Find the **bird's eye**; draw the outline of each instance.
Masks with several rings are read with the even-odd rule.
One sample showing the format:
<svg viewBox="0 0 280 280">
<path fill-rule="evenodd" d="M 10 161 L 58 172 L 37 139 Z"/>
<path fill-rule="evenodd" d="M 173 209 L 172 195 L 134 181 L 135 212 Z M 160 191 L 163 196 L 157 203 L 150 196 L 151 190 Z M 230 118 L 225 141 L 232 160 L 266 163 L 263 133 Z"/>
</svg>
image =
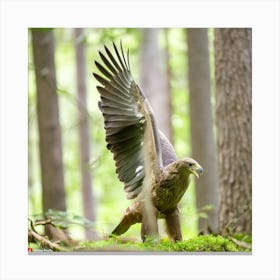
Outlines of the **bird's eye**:
<svg viewBox="0 0 280 280">
<path fill-rule="evenodd" d="M 191 168 L 194 164 L 193 163 L 189 163 L 189 165 Z"/>
</svg>

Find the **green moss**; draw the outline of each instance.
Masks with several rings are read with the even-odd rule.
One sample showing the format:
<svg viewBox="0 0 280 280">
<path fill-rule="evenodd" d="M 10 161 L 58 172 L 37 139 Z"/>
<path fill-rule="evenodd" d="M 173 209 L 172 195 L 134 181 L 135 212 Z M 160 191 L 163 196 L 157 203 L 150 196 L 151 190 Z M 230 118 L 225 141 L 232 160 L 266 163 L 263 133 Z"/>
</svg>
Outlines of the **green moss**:
<svg viewBox="0 0 280 280">
<path fill-rule="evenodd" d="M 175 244 L 176 246 L 175 251 L 180 251 L 199 252 L 223 252 L 227 251 L 234 252 L 240 251 L 240 248 L 235 244 L 231 241 L 221 236 L 205 235 L 207 236 L 199 236 L 195 238 L 187 240 L 188 241 L 179 242 Z"/>
<path fill-rule="evenodd" d="M 111 239 L 94 242 L 84 242 L 80 244 L 81 245 L 74 250 L 76 251 L 105 251 L 109 252 L 120 251 L 142 252 L 140 251 L 159 252 L 244 252 L 249 250 L 239 246 L 232 241 L 219 235 L 218 236 L 212 235 L 204 235 L 194 238 L 174 243 L 166 240 L 149 240 L 144 243 L 132 241 L 124 240 L 120 238 L 111 238 Z"/>
</svg>

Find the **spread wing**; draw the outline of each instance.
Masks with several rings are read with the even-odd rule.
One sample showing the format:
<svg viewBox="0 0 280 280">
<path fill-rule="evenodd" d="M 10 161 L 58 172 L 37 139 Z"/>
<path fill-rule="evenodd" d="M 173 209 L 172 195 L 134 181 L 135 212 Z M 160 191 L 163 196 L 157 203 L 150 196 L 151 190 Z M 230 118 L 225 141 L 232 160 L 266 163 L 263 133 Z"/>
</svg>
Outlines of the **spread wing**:
<svg viewBox="0 0 280 280">
<path fill-rule="evenodd" d="M 115 57 L 105 45 L 105 54 L 99 52 L 103 64 L 95 61 L 96 66 L 102 74 L 102 76 L 95 73 L 92 75 L 103 85 L 97 87 L 101 97 L 100 106 L 103 114 L 106 134 L 107 147 L 113 154 L 114 159 L 119 180 L 124 183 L 128 199 L 135 198 L 141 191 L 146 177 L 158 176 L 162 166 L 161 148 L 160 148 L 158 132 L 150 105 L 131 75 L 129 61 L 129 52 L 126 59 L 121 44 L 121 51 L 118 50 L 113 42 Z"/>
</svg>

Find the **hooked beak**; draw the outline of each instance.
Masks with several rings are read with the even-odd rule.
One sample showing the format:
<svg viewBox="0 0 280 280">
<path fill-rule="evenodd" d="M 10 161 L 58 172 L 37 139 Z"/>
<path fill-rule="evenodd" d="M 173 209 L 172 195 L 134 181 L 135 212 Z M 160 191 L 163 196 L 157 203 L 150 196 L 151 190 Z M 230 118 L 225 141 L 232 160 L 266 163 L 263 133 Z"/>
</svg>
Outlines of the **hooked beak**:
<svg viewBox="0 0 280 280">
<path fill-rule="evenodd" d="M 199 165 L 198 164 L 196 165 L 190 170 L 192 174 L 193 173 L 198 179 L 201 174 L 202 176 L 203 171 L 203 168 Z"/>
</svg>

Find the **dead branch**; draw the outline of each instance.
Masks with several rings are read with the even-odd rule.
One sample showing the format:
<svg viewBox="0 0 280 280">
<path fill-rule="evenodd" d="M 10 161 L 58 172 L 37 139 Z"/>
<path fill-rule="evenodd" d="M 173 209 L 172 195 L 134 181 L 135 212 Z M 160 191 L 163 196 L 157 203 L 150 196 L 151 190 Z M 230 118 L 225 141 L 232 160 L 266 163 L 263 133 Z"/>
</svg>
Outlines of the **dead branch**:
<svg viewBox="0 0 280 280">
<path fill-rule="evenodd" d="M 41 225 L 45 225 L 50 224 L 54 226 L 55 226 L 53 223 L 52 219 L 48 218 L 50 219 L 44 220 L 40 220 L 35 222 L 34 225 L 34 226 Z"/>
<path fill-rule="evenodd" d="M 240 247 L 247 249 L 250 249 L 251 251 L 252 247 L 251 244 L 248 243 L 244 241 L 237 240 L 236 238 L 229 236 L 226 237 L 229 239 L 234 243 Z"/>
<path fill-rule="evenodd" d="M 43 243 L 48 245 L 50 249 L 57 251 L 67 252 L 70 251 L 69 249 L 62 247 L 59 245 L 50 241 L 34 231 L 30 229 L 29 232 L 29 234 L 33 236 L 34 238 Z"/>
</svg>

